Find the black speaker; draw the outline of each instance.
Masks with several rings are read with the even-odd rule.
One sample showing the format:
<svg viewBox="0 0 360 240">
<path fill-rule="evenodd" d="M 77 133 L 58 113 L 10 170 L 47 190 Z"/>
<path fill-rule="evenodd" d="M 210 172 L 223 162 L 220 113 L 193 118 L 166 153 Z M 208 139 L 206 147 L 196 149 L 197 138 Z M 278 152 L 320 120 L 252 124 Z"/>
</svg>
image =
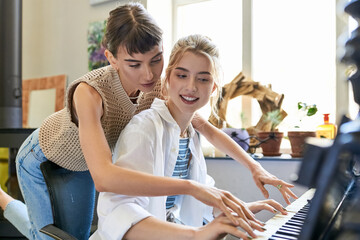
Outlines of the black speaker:
<svg viewBox="0 0 360 240">
<path fill-rule="evenodd" d="M 0 128 L 22 128 L 22 0 L 1 0 L 0 3 Z"/>
</svg>

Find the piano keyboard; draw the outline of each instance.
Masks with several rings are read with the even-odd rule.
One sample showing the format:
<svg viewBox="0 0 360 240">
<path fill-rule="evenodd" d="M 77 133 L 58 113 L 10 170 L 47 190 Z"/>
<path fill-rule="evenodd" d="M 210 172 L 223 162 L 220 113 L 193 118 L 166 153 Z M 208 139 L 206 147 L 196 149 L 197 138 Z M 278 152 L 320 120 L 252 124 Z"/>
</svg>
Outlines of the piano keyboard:
<svg viewBox="0 0 360 240">
<path fill-rule="evenodd" d="M 272 218 L 267 221 L 265 226 L 264 226 L 267 230 L 264 232 L 254 231 L 257 236 L 256 240 L 263 240 L 267 239 L 272 240 L 284 240 L 288 239 L 290 240 L 294 240 L 298 239 L 302 226 L 306 216 L 306 213 L 309 207 L 308 200 L 311 200 L 315 192 L 315 189 L 310 189 L 292 203 L 286 207 L 288 214 L 283 216 L 280 212 Z"/>
</svg>

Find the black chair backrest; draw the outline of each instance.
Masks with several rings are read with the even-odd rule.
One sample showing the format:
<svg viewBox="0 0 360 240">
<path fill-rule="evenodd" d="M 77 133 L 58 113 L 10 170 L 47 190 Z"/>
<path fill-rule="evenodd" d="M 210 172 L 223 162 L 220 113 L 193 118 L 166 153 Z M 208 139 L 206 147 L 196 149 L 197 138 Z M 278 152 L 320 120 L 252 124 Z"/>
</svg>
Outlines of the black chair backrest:
<svg viewBox="0 0 360 240">
<path fill-rule="evenodd" d="M 89 171 L 77 172 L 71 171 L 63 168 L 50 161 L 46 161 L 41 164 L 40 167 L 44 177 L 49 193 L 51 203 L 54 221 L 54 225 L 80 240 L 89 238 L 95 203 L 95 189 L 93 181 Z"/>
</svg>

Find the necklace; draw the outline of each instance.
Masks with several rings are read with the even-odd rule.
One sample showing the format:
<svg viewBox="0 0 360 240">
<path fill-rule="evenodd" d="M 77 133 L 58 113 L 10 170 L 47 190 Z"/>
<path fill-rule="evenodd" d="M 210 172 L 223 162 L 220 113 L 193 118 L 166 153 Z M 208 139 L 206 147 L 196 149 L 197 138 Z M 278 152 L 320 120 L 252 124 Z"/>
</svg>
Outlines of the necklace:
<svg viewBox="0 0 360 240">
<path fill-rule="evenodd" d="M 190 135 L 189 132 L 189 128 L 187 127 L 184 132 L 180 134 L 181 139 L 182 138 L 185 138 L 189 136 Z"/>
</svg>

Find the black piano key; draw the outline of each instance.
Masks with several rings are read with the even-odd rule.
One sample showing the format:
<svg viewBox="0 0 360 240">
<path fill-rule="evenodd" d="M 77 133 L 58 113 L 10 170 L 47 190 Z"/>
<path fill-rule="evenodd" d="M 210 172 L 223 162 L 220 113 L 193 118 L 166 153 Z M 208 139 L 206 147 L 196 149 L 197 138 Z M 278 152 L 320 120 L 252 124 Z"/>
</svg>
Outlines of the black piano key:
<svg viewBox="0 0 360 240">
<path fill-rule="evenodd" d="M 301 228 L 299 227 L 295 227 L 295 228 L 291 226 L 284 225 L 280 227 L 279 230 L 282 229 L 288 230 L 291 231 L 297 232 L 301 231 Z"/>
<path fill-rule="evenodd" d="M 299 238 L 295 237 L 286 235 L 278 233 L 276 233 L 271 237 L 277 237 L 289 240 L 296 240 Z"/>
<path fill-rule="evenodd" d="M 295 216 L 300 216 L 298 217 L 302 216 L 300 217 L 306 217 L 307 215 L 308 214 L 304 213 L 299 212 L 294 215 Z"/>
<path fill-rule="evenodd" d="M 293 231 L 301 231 L 302 227 L 303 226 L 298 226 L 285 223 L 285 224 L 280 227 L 281 228 L 287 229 Z"/>
<path fill-rule="evenodd" d="M 305 218 L 307 214 L 301 213 L 297 212 L 299 213 L 297 213 L 293 216 L 304 217 L 305 215 Z"/>
<path fill-rule="evenodd" d="M 299 223 L 293 222 L 288 222 L 285 224 L 292 226 L 302 227 L 304 225 Z"/>
<path fill-rule="evenodd" d="M 310 209 L 310 205 L 307 205 L 305 206 L 301 209 L 299 210 L 304 211 L 308 211 Z"/>
<path fill-rule="evenodd" d="M 303 223 L 304 222 L 304 218 L 296 217 L 295 216 L 291 218 L 291 220 L 295 220 Z"/>
<path fill-rule="evenodd" d="M 295 215 L 294 216 L 294 217 L 304 219 L 306 218 L 306 215 L 304 214 L 297 214 Z"/>
<path fill-rule="evenodd" d="M 295 220 L 302 222 L 306 221 L 305 220 L 305 218 L 301 217 L 299 217 L 295 216 L 290 219 Z"/>
<path fill-rule="evenodd" d="M 299 232 L 291 231 L 285 229 L 281 229 L 281 228 L 275 232 L 277 233 L 275 234 L 282 234 L 288 236 L 295 236 L 293 237 L 299 236 Z"/>
<path fill-rule="evenodd" d="M 302 228 L 302 226 L 293 225 L 286 223 L 281 227 L 285 227 L 291 229 L 296 229 L 300 231 Z"/>
<path fill-rule="evenodd" d="M 300 212 L 307 213 L 309 210 L 309 208 L 303 208 L 298 211 Z"/>
<path fill-rule="evenodd" d="M 291 218 L 291 219 L 288 220 L 288 222 L 301 224 L 302 226 L 304 223 L 304 221 L 296 219 Z"/>
<path fill-rule="evenodd" d="M 286 224 L 290 226 L 294 226 L 299 227 L 301 228 L 303 225 L 303 223 L 295 222 L 289 220 Z"/>
<path fill-rule="evenodd" d="M 278 230 L 284 230 L 296 232 L 300 232 L 301 230 L 301 228 L 293 228 L 285 226 L 283 226 Z"/>
<path fill-rule="evenodd" d="M 308 204 L 306 205 L 301 209 L 308 210 L 310 207 L 310 205 Z"/>
<path fill-rule="evenodd" d="M 290 219 L 296 219 L 302 221 L 303 221 L 307 218 L 306 217 L 299 215 L 301 216 L 297 216 L 295 215 Z"/>
<path fill-rule="evenodd" d="M 271 237 L 267 240 L 283 240 L 286 238 L 276 237 L 272 237 L 274 236 Z"/>
<path fill-rule="evenodd" d="M 288 238 L 281 237 L 277 237 L 273 235 L 274 236 L 272 236 L 267 240 L 285 240 Z"/>
</svg>

